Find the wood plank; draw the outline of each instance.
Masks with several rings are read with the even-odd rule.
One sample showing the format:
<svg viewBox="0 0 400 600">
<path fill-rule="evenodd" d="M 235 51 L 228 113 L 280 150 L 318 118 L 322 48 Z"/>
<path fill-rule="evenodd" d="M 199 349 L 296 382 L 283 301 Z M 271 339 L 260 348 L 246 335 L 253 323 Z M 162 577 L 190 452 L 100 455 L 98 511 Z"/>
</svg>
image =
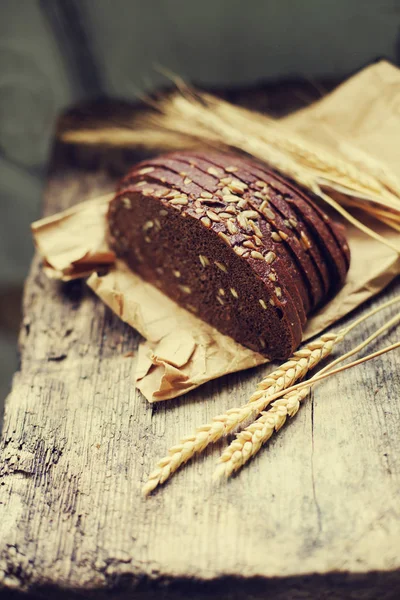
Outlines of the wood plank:
<svg viewBox="0 0 400 600">
<path fill-rule="evenodd" d="M 151 598 L 156 591 L 164 598 L 368 598 L 398 598 L 400 590 L 400 443 L 398 434 L 400 381 L 399 356 L 396 352 L 320 384 L 299 413 L 241 473 L 224 486 L 211 483 L 214 463 L 226 441 L 208 450 L 149 499 L 143 499 L 139 490 L 156 460 L 185 433 L 229 407 L 245 402 L 265 368 L 226 377 L 208 384 L 179 400 L 151 405 L 134 389 L 135 358 L 123 358 L 126 352 L 137 349 L 139 336 L 110 312 L 81 282 L 64 285 L 47 280 L 36 257 L 25 289 L 23 325 L 20 337 L 21 361 L 6 408 L 0 460 L 0 588 L 68 596 L 74 591 L 99 595 L 117 591 L 125 597 Z M 47 215 L 112 187 L 116 175 L 134 156 L 112 150 L 92 156 L 60 145 L 55 150 L 45 201 Z M 342 345 L 347 350 L 394 313 L 395 309 L 377 317 Z M 381 297 L 386 299 L 400 290 L 397 282 Z M 392 330 L 385 343 L 397 341 L 399 334 Z"/>
</svg>

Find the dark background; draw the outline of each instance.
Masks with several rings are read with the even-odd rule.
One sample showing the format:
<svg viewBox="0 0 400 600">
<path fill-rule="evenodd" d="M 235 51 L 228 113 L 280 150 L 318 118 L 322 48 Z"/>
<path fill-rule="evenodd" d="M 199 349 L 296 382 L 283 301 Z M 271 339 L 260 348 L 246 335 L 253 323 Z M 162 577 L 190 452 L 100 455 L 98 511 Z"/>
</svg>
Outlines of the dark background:
<svg viewBox="0 0 400 600">
<path fill-rule="evenodd" d="M 384 57 L 400 65 L 400 0 L 293 0 L 153 0 L 0 0 L 0 409 L 9 387 L 12 373 L 17 367 L 16 339 L 18 328 L 22 287 L 33 251 L 28 224 L 40 216 L 40 202 L 55 119 L 66 107 L 90 98 L 112 95 L 132 100 L 141 92 L 153 89 L 166 81 L 154 68 L 158 63 L 201 85 L 234 88 L 267 82 L 296 80 L 305 82 L 304 92 L 298 91 L 299 104 L 307 104 L 313 96 L 307 89 L 322 94 L 335 83 L 379 57 Z"/>
</svg>

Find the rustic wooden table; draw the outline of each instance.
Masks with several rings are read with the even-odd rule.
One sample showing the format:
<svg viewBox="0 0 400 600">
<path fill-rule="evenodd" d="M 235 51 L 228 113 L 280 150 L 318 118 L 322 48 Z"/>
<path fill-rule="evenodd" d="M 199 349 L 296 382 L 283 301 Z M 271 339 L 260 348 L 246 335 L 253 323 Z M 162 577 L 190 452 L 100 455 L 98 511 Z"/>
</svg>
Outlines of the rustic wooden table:
<svg viewBox="0 0 400 600">
<path fill-rule="evenodd" d="M 215 460 L 224 443 L 208 450 L 146 501 L 139 491 L 154 463 L 180 436 L 229 407 L 245 402 L 266 367 L 216 380 L 178 400 L 151 406 L 133 387 L 138 334 L 121 322 L 80 281 L 65 285 L 46 279 L 36 256 L 26 285 L 23 322 L 20 337 L 21 365 L 6 405 L 0 464 L 0 586 L 3 590 L 69 597 L 75 594 L 98 597 L 115 594 L 132 598 L 347 598 L 382 599 L 400 598 L 400 401 L 400 354 L 392 353 L 321 383 L 298 414 L 240 474 L 225 485 L 216 486 L 211 480 Z M 127 151 L 98 149 L 94 151 L 58 145 L 54 149 L 43 211 L 50 214 L 112 188 L 116 177 L 136 158 Z M 348 349 L 389 316 L 379 314 L 342 346 Z M 399 291 L 396 283 L 376 303 Z M 384 340 L 388 345 L 399 338 L 394 330 Z M 87 113 L 85 123 L 97 124 Z M 123 356 L 133 350 L 134 358 Z"/>
</svg>

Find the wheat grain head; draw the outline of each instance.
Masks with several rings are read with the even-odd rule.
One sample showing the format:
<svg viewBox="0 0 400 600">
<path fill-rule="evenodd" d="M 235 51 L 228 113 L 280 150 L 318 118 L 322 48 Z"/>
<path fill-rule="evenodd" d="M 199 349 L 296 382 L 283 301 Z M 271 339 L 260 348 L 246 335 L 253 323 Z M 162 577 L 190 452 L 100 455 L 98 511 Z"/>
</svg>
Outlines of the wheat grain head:
<svg viewBox="0 0 400 600">
<path fill-rule="evenodd" d="M 180 467 L 196 454 L 202 452 L 209 444 L 214 443 L 235 429 L 245 421 L 265 409 L 275 394 L 289 387 L 302 378 L 322 360 L 331 354 L 333 349 L 344 337 L 346 330 L 344 329 L 337 333 L 328 333 L 313 341 L 294 353 L 293 357 L 271 373 L 258 384 L 259 389 L 250 397 L 249 402 L 237 408 L 230 409 L 224 413 L 213 418 L 210 423 L 198 427 L 193 434 L 185 437 L 176 445 L 170 448 L 167 455 L 158 462 L 155 470 L 150 474 L 147 482 L 143 488 L 143 493 L 146 495 L 150 493 L 159 485 L 165 482 Z"/>
</svg>

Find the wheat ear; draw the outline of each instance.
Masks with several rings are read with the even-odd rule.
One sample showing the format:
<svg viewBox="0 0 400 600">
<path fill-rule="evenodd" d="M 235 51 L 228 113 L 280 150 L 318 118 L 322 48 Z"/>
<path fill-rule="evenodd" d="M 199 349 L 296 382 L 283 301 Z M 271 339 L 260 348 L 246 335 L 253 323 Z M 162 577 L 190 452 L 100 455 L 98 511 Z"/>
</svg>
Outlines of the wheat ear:
<svg viewBox="0 0 400 600">
<path fill-rule="evenodd" d="M 268 386 L 268 390 L 257 391 L 251 397 L 249 402 L 238 408 L 233 408 L 224 413 L 213 418 L 210 423 L 198 427 L 194 433 L 181 439 L 179 443 L 170 448 L 167 455 L 157 463 L 157 468 L 150 474 L 147 482 L 143 488 L 143 493 L 146 495 L 150 493 L 159 485 L 165 482 L 178 468 L 184 464 L 196 454 L 202 452 L 209 444 L 214 443 L 233 430 L 244 421 L 263 410 L 269 401 L 269 397 L 289 387 L 330 354 L 335 345 L 343 339 L 343 332 L 336 334 L 326 334 L 317 340 L 312 342 L 294 354 L 292 358 L 285 363 L 278 369 L 269 374 L 263 381 L 264 385 Z"/>
<path fill-rule="evenodd" d="M 340 155 L 329 152 L 322 146 L 317 145 L 292 132 L 286 125 L 275 119 L 265 118 L 262 114 L 238 107 L 205 93 L 199 95 L 223 119 L 235 122 L 237 127 L 245 127 L 255 135 L 273 146 L 290 154 L 303 165 L 324 177 L 339 178 L 340 183 L 349 187 L 381 196 L 381 201 L 390 205 L 399 210 L 400 183 L 394 175 L 389 175 L 386 168 L 375 160 L 364 155 L 362 161 L 360 150 L 357 163 L 353 158 L 349 144 L 347 144 L 348 156 L 344 160 Z M 387 191 L 389 187 L 395 190 L 395 195 Z M 361 162 L 362 168 L 358 167 Z"/>
<path fill-rule="evenodd" d="M 211 422 L 197 428 L 195 432 L 181 439 L 179 443 L 169 449 L 168 454 L 157 463 L 156 469 L 152 472 L 143 488 L 143 494 L 148 495 L 159 485 L 165 482 L 176 471 L 196 454 L 201 452 L 208 446 L 234 430 L 246 420 L 259 413 L 272 401 L 275 394 L 292 386 L 294 382 L 302 378 L 322 360 L 331 354 L 333 349 L 348 333 L 362 322 L 378 312 L 400 300 L 400 295 L 375 308 L 356 320 L 350 325 L 337 333 L 326 334 L 295 352 L 293 356 L 278 369 L 267 375 L 258 385 L 258 390 L 252 394 L 248 402 L 240 407 L 230 409 L 224 413 L 213 418 Z"/>
<path fill-rule="evenodd" d="M 277 399 L 271 404 L 271 408 L 244 430 L 238 434 L 236 438 L 223 453 L 219 460 L 220 464 L 215 473 L 215 478 L 228 477 L 240 468 L 261 449 L 262 445 L 277 431 L 283 426 L 288 416 L 293 417 L 298 411 L 301 403 L 307 396 L 313 384 L 325 378 L 378 356 L 385 352 L 400 347 L 400 342 L 344 366 L 333 370 L 334 366 L 354 355 L 391 327 L 398 324 L 400 320 L 400 314 L 397 314 L 365 340 L 346 354 L 338 358 L 324 368 L 316 375 L 306 382 L 291 387 L 283 397 Z"/>
<path fill-rule="evenodd" d="M 329 195 L 323 192 L 322 187 L 335 187 L 338 183 L 352 195 L 361 191 L 371 193 L 374 201 L 383 205 L 390 205 L 399 212 L 399 198 L 377 179 L 360 171 L 356 165 L 349 167 L 347 163 L 336 156 L 332 157 L 323 149 L 317 152 L 302 140 L 291 138 L 288 143 L 288 130 L 270 127 L 271 119 L 261 123 L 255 136 L 249 126 L 240 128 L 231 124 L 233 119 L 225 120 L 217 111 L 209 108 L 210 104 L 215 109 L 219 102 L 212 97 L 203 95 L 203 102 L 177 94 L 160 103 L 159 108 L 162 114 L 152 119 L 154 124 L 162 128 L 196 137 L 200 140 L 217 142 L 223 145 L 241 149 L 256 157 L 269 163 L 277 169 L 313 191 L 356 227 L 371 237 L 400 254 L 400 248 L 367 226 L 349 213 Z M 230 106 L 230 113 L 236 114 L 239 119 L 242 113 Z M 313 166 L 304 163 L 306 156 Z"/>
</svg>

